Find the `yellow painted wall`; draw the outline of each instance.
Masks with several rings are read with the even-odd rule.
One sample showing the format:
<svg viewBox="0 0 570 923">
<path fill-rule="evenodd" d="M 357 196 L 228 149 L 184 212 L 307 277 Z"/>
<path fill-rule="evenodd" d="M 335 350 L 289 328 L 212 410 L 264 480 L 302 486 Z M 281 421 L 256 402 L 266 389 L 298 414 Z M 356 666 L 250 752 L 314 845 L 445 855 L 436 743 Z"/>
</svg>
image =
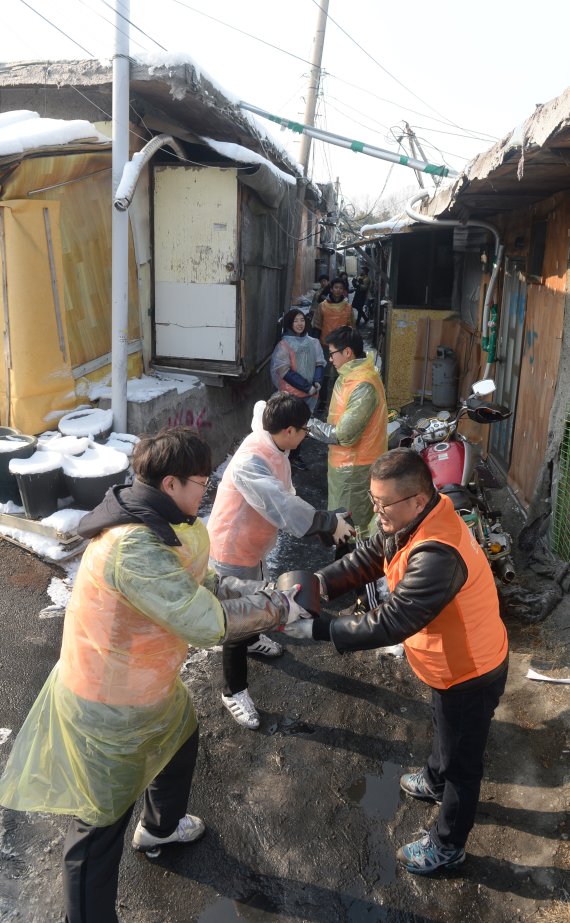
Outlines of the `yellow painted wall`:
<svg viewBox="0 0 570 923">
<path fill-rule="evenodd" d="M 459 329 L 459 319 L 455 312 L 425 308 L 396 308 L 389 308 L 387 335 L 387 377 L 386 386 L 388 407 L 396 409 L 414 400 L 414 396 L 422 387 L 426 340 L 428 333 L 427 319 L 429 318 L 429 331 L 428 356 L 426 379 L 426 391 L 431 392 L 432 372 L 431 361 L 436 357 L 436 346 L 441 345 L 455 347 Z"/>
</svg>

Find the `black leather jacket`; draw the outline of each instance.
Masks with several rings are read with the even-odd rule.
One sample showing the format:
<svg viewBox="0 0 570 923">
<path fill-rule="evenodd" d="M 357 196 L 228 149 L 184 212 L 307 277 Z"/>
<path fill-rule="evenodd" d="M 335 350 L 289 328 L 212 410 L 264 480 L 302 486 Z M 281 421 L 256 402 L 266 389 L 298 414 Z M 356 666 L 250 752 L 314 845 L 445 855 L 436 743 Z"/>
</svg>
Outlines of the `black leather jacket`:
<svg viewBox="0 0 570 923">
<path fill-rule="evenodd" d="M 410 554 L 405 574 L 387 600 L 377 608 L 361 615 L 339 617 L 328 622 L 324 619 L 314 621 L 313 636 L 316 640 L 332 640 L 339 652 L 371 649 L 396 644 L 413 635 L 432 621 L 460 590 L 467 578 L 467 568 L 459 552 L 453 547 L 434 541 L 424 543 Z M 396 551 L 405 546 L 422 521 L 441 499 L 436 493 L 420 516 L 395 536 L 385 536 L 380 532 L 355 551 L 321 570 L 318 574 L 324 597 L 333 600 L 351 589 L 356 589 L 383 576 L 383 559 L 391 560 Z"/>
</svg>

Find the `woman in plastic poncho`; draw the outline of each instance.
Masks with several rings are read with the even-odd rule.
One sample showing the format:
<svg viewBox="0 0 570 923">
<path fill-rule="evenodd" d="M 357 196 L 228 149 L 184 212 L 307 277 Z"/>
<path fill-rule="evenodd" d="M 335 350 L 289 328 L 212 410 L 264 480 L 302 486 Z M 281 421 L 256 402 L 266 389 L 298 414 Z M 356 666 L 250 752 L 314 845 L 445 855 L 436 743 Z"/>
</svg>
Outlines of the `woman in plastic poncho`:
<svg viewBox="0 0 570 923">
<path fill-rule="evenodd" d="M 283 322 L 283 337 L 276 346 L 271 361 L 271 378 L 276 389 L 290 393 L 304 399 L 310 410 L 314 411 L 326 365 L 324 354 L 319 341 L 307 335 L 306 315 L 299 309 L 292 308 L 285 316 Z M 306 465 L 300 456 L 300 447 L 290 453 L 289 459 L 292 466 L 302 470 L 306 469 Z"/>
</svg>

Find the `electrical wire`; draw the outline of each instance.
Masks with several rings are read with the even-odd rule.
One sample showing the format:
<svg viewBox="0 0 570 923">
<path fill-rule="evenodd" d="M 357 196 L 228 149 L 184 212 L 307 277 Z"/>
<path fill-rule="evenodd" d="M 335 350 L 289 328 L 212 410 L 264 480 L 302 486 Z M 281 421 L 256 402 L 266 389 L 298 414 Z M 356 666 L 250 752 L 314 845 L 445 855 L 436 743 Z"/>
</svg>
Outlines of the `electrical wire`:
<svg viewBox="0 0 570 923">
<path fill-rule="evenodd" d="M 118 28 L 114 22 L 106 17 L 101 13 L 92 8 L 85 0 L 79 0 L 80 3 L 87 8 L 90 12 L 110 25 L 114 30 L 117 29 L 117 31 L 139 47 L 145 51 L 149 50 L 138 42 L 128 33 Z"/>
<path fill-rule="evenodd" d="M 118 15 L 156 45 L 163 51 L 168 52 L 168 49 L 167 49 L 153 38 L 141 29 L 133 22 L 127 17 L 123 14 L 117 9 L 105 0 L 100 0 L 101 4 L 102 3 L 114 12 L 118 13 Z"/>
<path fill-rule="evenodd" d="M 261 43 L 271 48 L 312 66 L 312 62 L 278 46 L 268 42 L 250 33 L 191 6 L 181 0 L 173 0 L 171 1 L 189 10 L 215 22 Z"/>
<path fill-rule="evenodd" d="M 311 0 L 341 32 L 351 41 L 374 63 L 386 74 L 414 97 L 425 105 L 434 112 L 444 119 L 445 122 L 459 128 L 463 128 L 452 120 L 448 118 L 441 112 L 424 99 L 418 95 L 385 67 L 375 58 L 326 11 L 324 9 L 317 0 Z"/>
<path fill-rule="evenodd" d="M 260 37 L 204 12 L 180 0 L 170 0 L 187 9 L 213 21 L 229 29 L 291 57 L 313 67 L 312 62 L 281 47 L 273 44 Z M 352 83 L 337 75 L 327 70 L 327 75 L 351 88 L 367 94 L 380 101 L 385 102 L 398 108 L 443 124 L 450 124 L 450 120 L 445 118 L 438 118 L 427 113 L 416 110 L 404 105 L 376 94 L 369 89 Z M 490 141 L 497 141 L 498 137 L 480 131 L 478 135 L 485 135 Z M 469 133 L 473 131 L 465 128 L 465 132 Z"/>
<path fill-rule="evenodd" d="M 55 23 L 46 17 L 24 0 L 20 0 L 20 2 L 38 16 L 63 35 L 75 45 L 87 54 L 90 58 L 95 58 L 96 56 L 55 24 Z"/>
</svg>

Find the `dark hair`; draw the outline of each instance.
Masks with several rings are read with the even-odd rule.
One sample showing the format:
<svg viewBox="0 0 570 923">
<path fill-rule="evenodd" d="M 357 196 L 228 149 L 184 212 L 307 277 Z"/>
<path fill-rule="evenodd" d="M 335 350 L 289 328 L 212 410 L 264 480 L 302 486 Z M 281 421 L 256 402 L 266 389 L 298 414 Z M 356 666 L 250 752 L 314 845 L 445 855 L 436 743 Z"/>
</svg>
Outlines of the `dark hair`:
<svg viewBox="0 0 570 923">
<path fill-rule="evenodd" d="M 309 408 L 305 401 L 299 397 L 285 392 L 280 392 L 271 397 L 267 402 L 263 412 L 262 421 L 264 430 L 274 435 L 291 426 L 296 429 L 300 429 L 305 426 L 311 415 Z"/>
<path fill-rule="evenodd" d="M 300 314 L 303 318 L 305 322 L 305 334 L 307 331 L 307 320 L 305 315 L 303 311 L 298 308 L 291 308 L 285 315 L 283 319 L 283 330 L 284 334 L 291 332 L 293 327 L 293 323 L 296 317 Z"/>
<path fill-rule="evenodd" d="M 331 289 L 332 291 L 332 287 L 336 284 L 339 284 L 343 286 L 345 285 L 345 283 L 343 279 L 337 276 L 338 277 L 333 278 L 330 284 Z"/>
<path fill-rule="evenodd" d="M 406 492 L 416 490 L 429 496 L 433 494 L 434 488 L 432 475 L 426 463 L 418 453 L 411 448 L 399 447 L 386 452 L 373 463 L 370 469 L 370 480 L 379 480 L 396 479 Z"/>
<path fill-rule="evenodd" d="M 335 328 L 326 336 L 325 340 L 328 345 L 340 350 L 351 348 L 356 358 L 362 358 L 365 356 L 362 337 L 356 329 L 347 325 Z"/>
<path fill-rule="evenodd" d="M 195 475 L 208 477 L 212 471 L 211 451 L 209 446 L 187 426 L 178 426 L 161 430 L 158 434 L 143 436 L 135 447 L 132 458 L 132 467 L 138 479 L 148 485 L 159 488 L 164 477 L 171 475 L 183 480 Z"/>
<path fill-rule="evenodd" d="M 321 282 L 326 279 L 328 283 L 329 279 L 329 276 L 326 274 L 322 274 L 321 276 L 320 274 L 318 281 Z"/>
</svg>

